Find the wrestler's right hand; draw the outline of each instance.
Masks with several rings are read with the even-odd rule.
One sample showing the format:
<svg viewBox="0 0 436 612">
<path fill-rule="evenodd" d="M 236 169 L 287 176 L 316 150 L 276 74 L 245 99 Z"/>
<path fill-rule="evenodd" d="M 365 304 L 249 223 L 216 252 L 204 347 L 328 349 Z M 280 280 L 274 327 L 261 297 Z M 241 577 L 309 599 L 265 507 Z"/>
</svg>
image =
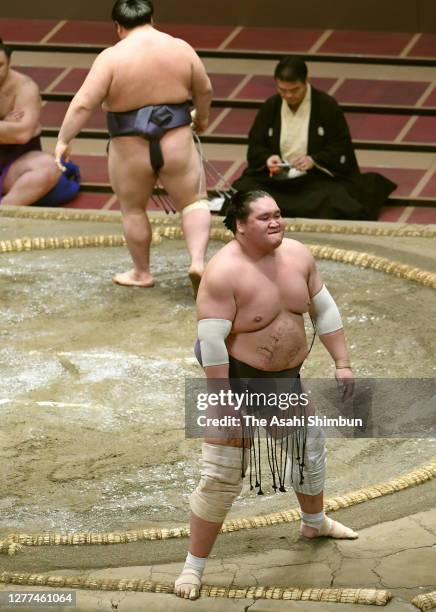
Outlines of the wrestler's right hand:
<svg viewBox="0 0 436 612">
<path fill-rule="evenodd" d="M 55 156 L 55 162 L 59 169 L 64 173 L 67 168 L 63 165 L 62 160 L 69 161 L 69 159 L 71 154 L 71 150 L 69 144 L 59 140 L 56 145 L 54 156 Z"/>
<path fill-rule="evenodd" d="M 193 129 L 195 130 L 197 134 L 203 134 L 206 130 L 208 126 L 208 121 L 204 121 L 200 122 L 201 121 L 196 121 L 195 120 Z"/>
<path fill-rule="evenodd" d="M 200 120 L 199 121 L 197 112 L 195 109 L 191 111 L 191 118 L 192 120 L 191 127 L 197 134 L 201 134 L 205 132 L 208 126 L 208 119 L 204 120 Z"/>
<path fill-rule="evenodd" d="M 266 160 L 266 164 L 270 174 L 270 176 L 278 173 L 282 171 L 282 167 L 279 165 L 283 163 L 282 162 L 281 158 L 277 155 L 272 155 Z"/>
</svg>

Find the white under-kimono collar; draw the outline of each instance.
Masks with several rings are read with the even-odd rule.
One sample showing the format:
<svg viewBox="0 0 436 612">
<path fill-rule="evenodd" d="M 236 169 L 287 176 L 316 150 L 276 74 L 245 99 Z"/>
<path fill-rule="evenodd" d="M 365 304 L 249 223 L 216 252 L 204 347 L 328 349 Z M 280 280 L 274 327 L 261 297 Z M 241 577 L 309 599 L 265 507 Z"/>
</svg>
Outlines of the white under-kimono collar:
<svg viewBox="0 0 436 612">
<path fill-rule="evenodd" d="M 298 109 L 294 113 L 290 108 L 286 101 L 282 98 L 281 115 L 280 149 L 282 158 L 291 163 L 293 159 L 299 156 L 307 154 L 308 138 L 308 132 L 311 108 L 311 87 L 308 83 L 305 95 Z"/>
</svg>

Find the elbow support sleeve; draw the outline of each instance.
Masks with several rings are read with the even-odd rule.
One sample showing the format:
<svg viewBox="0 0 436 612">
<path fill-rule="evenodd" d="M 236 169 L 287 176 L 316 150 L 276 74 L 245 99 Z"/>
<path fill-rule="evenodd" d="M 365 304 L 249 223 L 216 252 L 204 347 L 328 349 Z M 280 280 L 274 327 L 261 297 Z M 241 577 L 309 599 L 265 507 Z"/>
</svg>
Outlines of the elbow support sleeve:
<svg viewBox="0 0 436 612">
<path fill-rule="evenodd" d="M 312 299 L 312 307 L 316 332 L 320 335 L 339 330 L 343 328 L 341 317 L 339 311 L 335 302 L 324 284 L 322 288 Z"/>
<path fill-rule="evenodd" d="M 224 319 L 202 319 L 198 321 L 198 338 L 200 343 L 202 363 L 203 367 L 227 364 L 229 360 L 227 348 L 225 344 L 225 340 L 229 334 L 232 326 L 232 321 Z"/>
</svg>

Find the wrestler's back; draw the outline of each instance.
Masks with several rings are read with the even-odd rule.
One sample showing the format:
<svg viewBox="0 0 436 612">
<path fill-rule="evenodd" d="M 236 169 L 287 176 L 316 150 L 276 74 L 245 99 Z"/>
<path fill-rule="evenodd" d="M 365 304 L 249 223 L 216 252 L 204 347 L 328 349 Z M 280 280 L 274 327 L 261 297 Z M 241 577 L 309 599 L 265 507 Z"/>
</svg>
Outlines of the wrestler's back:
<svg viewBox="0 0 436 612">
<path fill-rule="evenodd" d="M 108 55 L 112 77 L 109 91 L 103 106 L 105 110 L 117 112 L 133 110 L 146 105 L 168 103 L 180 103 L 186 101 L 190 96 L 193 50 L 184 41 L 172 37 L 150 27 L 149 29 L 134 31 L 126 38 L 113 47 Z"/>
<path fill-rule="evenodd" d="M 111 48 L 103 59 L 110 71 L 111 78 L 109 88 L 102 109 L 115 112 L 131 111 L 148 105 L 183 103 L 190 98 L 193 78 L 193 62 L 199 60 L 194 51 L 186 42 L 172 37 L 147 26 L 132 31 L 127 37 Z M 171 197 L 177 210 L 204 196 L 200 180 L 202 171 L 189 124 L 169 130 L 160 141 L 164 164 L 159 173 L 159 180 Z M 157 178 L 151 166 L 148 141 L 141 136 L 126 136 L 121 138 L 114 138 L 109 149 L 109 169 L 112 185 L 121 195 L 121 185 L 129 194 L 122 196 L 126 203 L 131 194 L 151 191 Z"/>
<path fill-rule="evenodd" d="M 303 314 L 308 311 L 310 300 L 307 283 L 308 267 L 301 255 L 301 245 L 295 241 L 284 239 L 282 245 L 275 250 L 274 257 L 266 257 L 260 262 L 254 262 L 243 256 L 239 244 L 235 241 L 225 247 L 227 252 L 222 253 L 222 258 L 229 258 L 231 272 L 235 289 L 236 314 L 233 323 L 232 332 L 227 341 L 229 353 L 237 359 L 261 370 L 270 371 L 278 371 L 300 365 L 307 354 L 308 348 L 304 327 Z"/>
</svg>

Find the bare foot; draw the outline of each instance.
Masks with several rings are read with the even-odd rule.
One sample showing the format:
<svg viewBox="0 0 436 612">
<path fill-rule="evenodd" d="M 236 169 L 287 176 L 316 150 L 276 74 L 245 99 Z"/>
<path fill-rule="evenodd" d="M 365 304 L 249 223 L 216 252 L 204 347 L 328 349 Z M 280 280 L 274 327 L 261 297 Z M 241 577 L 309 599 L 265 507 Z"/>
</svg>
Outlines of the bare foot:
<svg viewBox="0 0 436 612">
<path fill-rule="evenodd" d="M 133 270 L 123 273 L 119 273 L 115 275 L 112 279 L 114 283 L 125 286 L 134 286 L 146 288 L 153 287 L 154 285 L 154 279 L 150 274 L 146 273 L 138 274 Z"/>
<path fill-rule="evenodd" d="M 203 268 L 200 268 L 192 266 L 189 269 L 188 273 L 191 283 L 192 287 L 192 291 L 195 299 L 197 298 L 198 289 L 200 284 L 203 272 Z"/>
<path fill-rule="evenodd" d="M 326 516 L 319 530 L 304 524 L 301 525 L 300 530 L 300 534 L 305 537 L 311 539 L 319 537 L 330 537 L 338 539 L 358 539 L 358 534 L 341 523 Z"/>
</svg>

